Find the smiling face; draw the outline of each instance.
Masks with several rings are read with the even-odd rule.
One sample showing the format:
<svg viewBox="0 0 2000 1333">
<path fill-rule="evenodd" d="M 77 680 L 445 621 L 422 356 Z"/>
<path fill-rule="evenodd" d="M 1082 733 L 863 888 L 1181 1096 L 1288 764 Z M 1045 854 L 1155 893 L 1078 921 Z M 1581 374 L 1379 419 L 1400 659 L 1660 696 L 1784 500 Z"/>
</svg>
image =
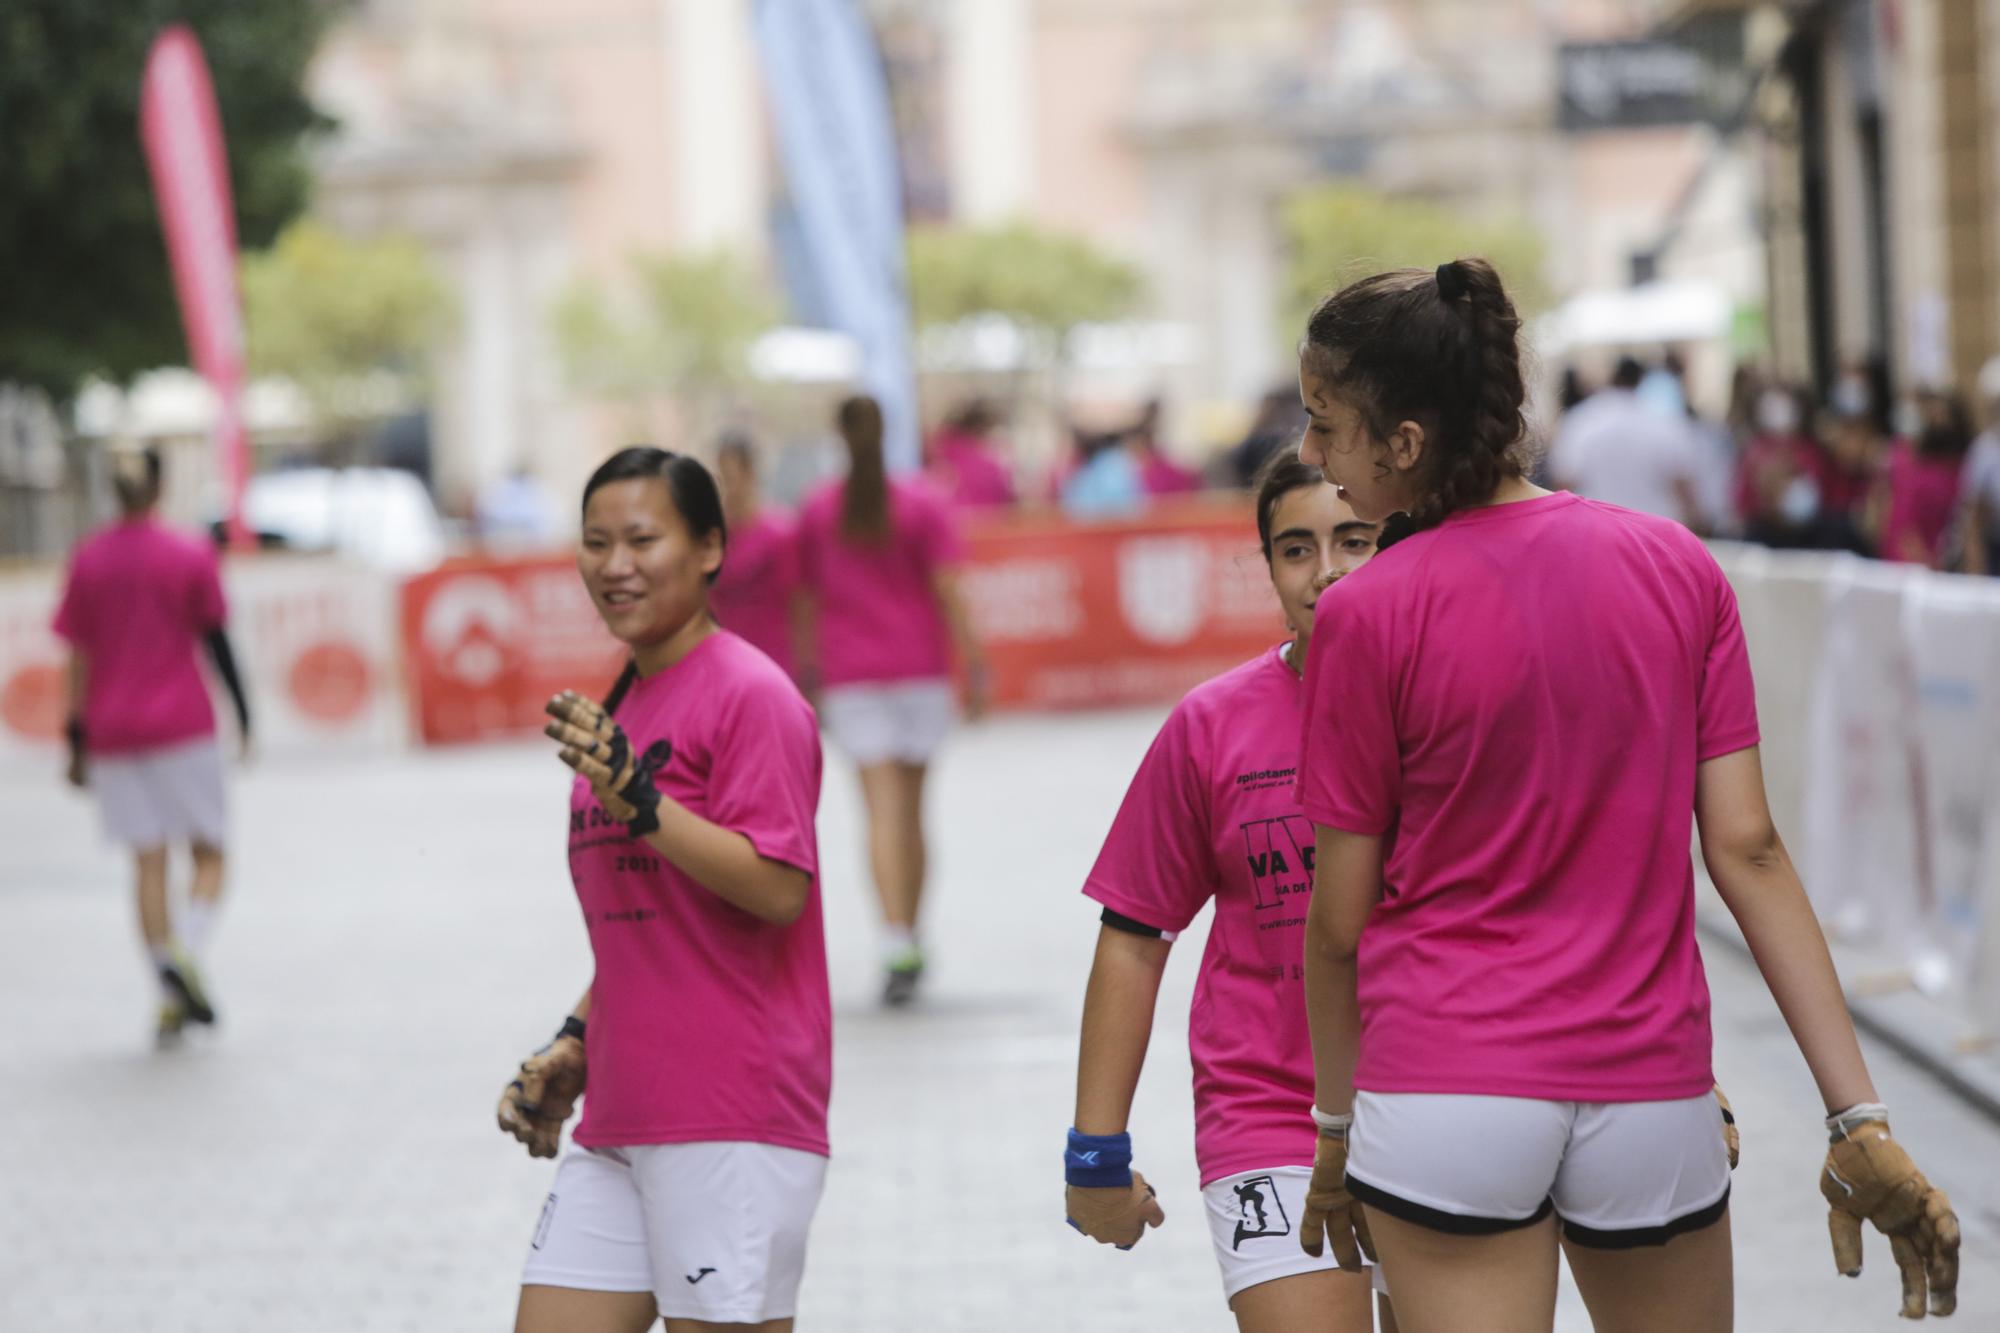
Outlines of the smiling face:
<svg viewBox="0 0 2000 1333">
<path fill-rule="evenodd" d="M 1271 513 L 1269 570 L 1288 623 L 1299 641 L 1294 663 L 1302 664 L 1312 629 L 1314 609 L 1323 591 L 1365 562 L 1375 553 L 1378 525 L 1362 520 L 1331 484 L 1317 482 L 1291 490 L 1279 498 Z"/>
<path fill-rule="evenodd" d="M 1393 513 L 1408 509 L 1417 492 L 1417 469 L 1423 457 L 1425 433 L 1421 424 L 1408 420 L 1397 423 L 1386 440 L 1377 439 L 1360 405 L 1338 393 L 1324 354 L 1308 346 L 1300 355 L 1300 397 L 1308 415 L 1308 424 L 1300 440 L 1300 460 L 1319 470 L 1363 522 L 1378 523 Z"/>
<path fill-rule="evenodd" d="M 721 567 L 724 540 L 719 529 L 699 539 L 692 536 L 664 478 L 648 477 L 606 483 L 593 492 L 586 503 L 577 565 L 603 622 L 616 638 L 635 648 L 665 643 L 707 609 L 707 577 Z"/>
</svg>

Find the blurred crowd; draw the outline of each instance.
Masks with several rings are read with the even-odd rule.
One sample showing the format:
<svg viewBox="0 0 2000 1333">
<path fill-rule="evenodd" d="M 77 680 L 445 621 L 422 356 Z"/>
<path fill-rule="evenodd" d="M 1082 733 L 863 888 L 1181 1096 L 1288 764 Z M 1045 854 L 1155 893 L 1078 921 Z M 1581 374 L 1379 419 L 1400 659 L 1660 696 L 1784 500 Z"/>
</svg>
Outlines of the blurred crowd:
<svg viewBox="0 0 2000 1333">
<path fill-rule="evenodd" d="M 1745 365 L 1734 376 L 1728 408 L 1721 420 L 1706 420 L 1689 405 L 1682 368 L 1671 355 L 1650 366 L 1630 356 L 1620 361 L 1608 382 L 1591 392 L 1572 371 L 1564 376 L 1560 417 L 1543 464 L 1544 483 L 1675 519 L 1704 535 L 1732 537 L 1775 547 L 1839 550 L 1936 569 L 1982 574 L 2000 572 L 2000 361 L 1988 363 L 1979 378 L 1979 419 L 1956 394 L 1925 388 L 1895 401 L 1884 365 L 1865 361 L 1846 365 L 1825 400 Z"/>
</svg>

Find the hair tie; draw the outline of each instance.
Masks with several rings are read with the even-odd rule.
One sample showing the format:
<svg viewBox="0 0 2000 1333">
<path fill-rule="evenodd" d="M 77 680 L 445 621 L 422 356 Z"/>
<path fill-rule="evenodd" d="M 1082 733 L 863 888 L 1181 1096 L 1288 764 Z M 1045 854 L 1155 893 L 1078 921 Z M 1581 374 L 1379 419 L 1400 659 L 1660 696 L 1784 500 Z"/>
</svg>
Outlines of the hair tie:
<svg viewBox="0 0 2000 1333">
<path fill-rule="evenodd" d="M 1454 301 L 1465 294 L 1468 288 L 1464 271 L 1456 261 L 1450 261 L 1438 266 L 1435 272 L 1435 278 L 1440 298 L 1447 302 Z"/>
</svg>

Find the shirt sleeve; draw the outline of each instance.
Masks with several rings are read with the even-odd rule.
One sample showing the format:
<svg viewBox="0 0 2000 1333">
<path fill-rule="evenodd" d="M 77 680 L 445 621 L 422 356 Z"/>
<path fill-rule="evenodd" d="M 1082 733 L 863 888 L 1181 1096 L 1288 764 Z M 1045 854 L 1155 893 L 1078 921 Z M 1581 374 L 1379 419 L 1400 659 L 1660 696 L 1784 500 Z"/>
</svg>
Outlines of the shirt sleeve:
<svg viewBox="0 0 2000 1333">
<path fill-rule="evenodd" d="M 219 558 L 212 549 L 202 548 L 197 557 L 192 593 L 191 612 L 192 628 L 198 633 L 205 634 L 227 623 L 227 604 L 221 580 Z"/>
<path fill-rule="evenodd" d="M 1303 681 L 1305 702 L 1298 773 L 1300 804 L 1313 824 L 1367 836 L 1382 835 L 1393 825 L 1401 797 L 1402 761 L 1394 708 L 1397 669 L 1372 606 L 1353 597 L 1340 595 L 1338 584 L 1320 599 Z"/>
<path fill-rule="evenodd" d="M 1083 888 L 1083 894 L 1126 917 L 1164 932 L 1183 931 L 1214 892 L 1218 877 L 1212 846 L 1208 777 L 1190 712 L 1184 706 L 1171 714 L 1142 761 Z"/>
<path fill-rule="evenodd" d="M 1754 686 L 1735 593 L 1724 574 L 1704 548 L 1702 557 L 1708 565 L 1713 593 L 1713 621 L 1697 698 L 1697 760 L 1705 761 L 1759 744 L 1760 740 Z"/>
<path fill-rule="evenodd" d="M 710 773 L 706 816 L 711 822 L 747 837 L 759 855 L 817 876 L 815 823 L 821 776 L 821 745 L 809 711 L 788 688 L 775 684 L 744 689 L 719 718 Z"/>
</svg>

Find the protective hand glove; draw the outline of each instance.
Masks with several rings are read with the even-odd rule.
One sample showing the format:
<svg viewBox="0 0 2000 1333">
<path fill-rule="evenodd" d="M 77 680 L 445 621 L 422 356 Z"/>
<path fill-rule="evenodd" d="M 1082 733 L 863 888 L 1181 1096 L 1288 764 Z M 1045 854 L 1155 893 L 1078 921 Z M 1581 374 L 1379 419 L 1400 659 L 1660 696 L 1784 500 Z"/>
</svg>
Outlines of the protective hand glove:
<svg viewBox="0 0 2000 1333">
<path fill-rule="evenodd" d="M 1829 1226 L 1837 1268 L 1845 1276 L 1858 1276 L 1862 1268 L 1862 1220 L 1869 1221 L 1890 1238 L 1892 1253 L 1901 1274 L 1903 1293 L 1902 1318 L 1920 1319 L 1925 1316 L 1927 1287 L 1929 1313 L 1944 1317 L 1955 1311 L 1960 1233 L 1958 1221 L 1945 1194 L 1931 1186 L 1904 1150 L 1891 1137 L 1886 1119 L 1870 1119 L 1847 1125 L 1831 1146 L 1821 1177 L 1821 1192 L 1830 1204 Z"/>
<path fill-rule="evenodd" d="M 1164 1214 L 1153 1189 L 1139 1172 L 1133 1171 L 1131 1185 L 1102 1188 L 1066 1187 L 1065 1199 L 1066 1215 L 1071 1226 L 1095 1241 L 1129 1251 L 1142 1238 L 1145 1228 L 1163 1225 Z"/>
<path fill-rule="evenodd" d="M 1330 1240 L 1338 1267 L 1350 1271 L 1361 1271 L 1363 1254 L 1372 1262 L 1376 1255 L 1362 1206 L 1346 1187 L 1347 1143 L 1344 1131 L 1338 1135 L 1322 1131 L 1318 1139 L 1300 1227 L 1300 1243 L 1305 1252 L 1317 1258 L 1322 1254 L 1325 1242 Z"/>
<path fill-rule="evenodd" d="M 1711 1092 L 1719 1106 L 1722 1128 L 1722 1134 L 1726 1147 L 1728 1164 L 1731 1171 L 1737 1169 L 1740 1153 L 1740 1136 L 1731 1105 L 1718 1083 Z"/>
<path fill-rule="evenodd" d="M 656 741 L 643 755 L 636 754 L 621 727 L 599 704 L 570 690 L 551 698 L 544 710 L 553 718 L 544 733 L 564 745 L 559 757 L 588 781 L 598 802 L 614 820 L 627 825 L 635 838 L 657 831 L 660 796 L 653 779 L 671 758 L 671 742 Z"/>
<path fill-rule="evenodd" d="M 521 1064 L 519 1076 L 502 1092 L 497 1115 L 499 1127 L 527 1146 L 532 1158 L 554 1158 L 558 1152 L 562 1127 L 574 1110 L 588 1080 L 585 1042 L 575 1036 L 560 1036 Z"/>
</svg>

